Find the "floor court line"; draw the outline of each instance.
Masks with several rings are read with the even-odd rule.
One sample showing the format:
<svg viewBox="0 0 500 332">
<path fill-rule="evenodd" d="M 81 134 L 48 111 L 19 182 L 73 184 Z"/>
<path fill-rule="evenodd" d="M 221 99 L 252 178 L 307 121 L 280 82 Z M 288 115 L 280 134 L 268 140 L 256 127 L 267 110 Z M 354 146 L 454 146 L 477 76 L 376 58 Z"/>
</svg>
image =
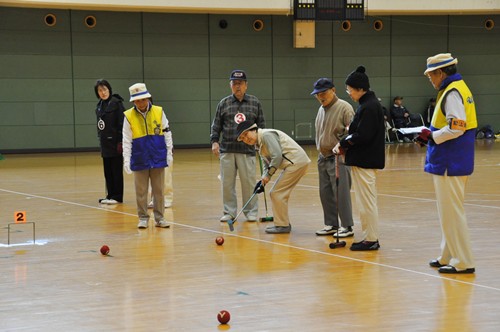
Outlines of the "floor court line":
<svg viewBox="0 0 500 332">
<path fill-rule="evenodd" d="M 279 243 L 267 240 L 241 235 L 194 226 L 177 222 L 168 221 L 173 225 L 211 233 L 225 235 L 258 242 L 308 252 L 327 256 L 331 256 L 348 260 L 396 270 L 433 278 L 451 281 L 456 283 L 460 283 L 500 292 L 500 288 L 493 287 L 476 283 L 459 280 L 443 276 L 413 270 L 391 265 L 368 261 L 360 259 L 312 249 L 297 246 L 289 244 Z M 0 189 L 0 191 L 13 194 L 38 198 L 61 203 L 115 213 L 130 216 L 136 216 L 136 214 L 120 211 L 109 210 L 105 208 L 92 206 L 53 198 L 37 195 L 32 195 L 25 193 L 8 190 L 4 189 Z"/>
</svg>

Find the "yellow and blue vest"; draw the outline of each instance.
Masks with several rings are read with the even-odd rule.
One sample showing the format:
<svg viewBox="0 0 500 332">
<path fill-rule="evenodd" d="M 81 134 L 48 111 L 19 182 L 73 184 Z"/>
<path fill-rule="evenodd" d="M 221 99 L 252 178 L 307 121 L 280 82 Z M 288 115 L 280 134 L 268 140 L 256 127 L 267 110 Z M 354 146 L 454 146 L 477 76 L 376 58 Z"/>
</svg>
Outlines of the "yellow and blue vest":
<svg viewBox="0 0 500 332">
<path fill-rule="evenodd" d="M 153 168 L 162 168 L 167 167 L 167 150 L 162 123 L 163 110 L 162 107 L 152 105 L 145 117 L 136 109 L 132 108 L 124 112 L 125 117 L 129 122 L 132 134 L 131 170 L 136 171 Z"/>
<path fill-rule="evenodd" d="M 465 109 L 466 119 L 464 134 L 454 139 L 449 140 L 439 144 L 433 142 L 429 142 L 424 170 L 429 173 L 439 175 L 460 176 L 464 176 L 472 174 L 474 167 L 474 154 L 475 134 L 477 126 L 477 122 L 475 104 L 471 92 L 462 79 L 452 82 L 438 93 L 436 105 L 430 127 L 431 131 L 436 131 L 451 124 L 446 120 L 446 113 L 442 110 L 443 103 L 448 93 L 453 90 L 457 91 L 460 95 Z"/>
</svg>

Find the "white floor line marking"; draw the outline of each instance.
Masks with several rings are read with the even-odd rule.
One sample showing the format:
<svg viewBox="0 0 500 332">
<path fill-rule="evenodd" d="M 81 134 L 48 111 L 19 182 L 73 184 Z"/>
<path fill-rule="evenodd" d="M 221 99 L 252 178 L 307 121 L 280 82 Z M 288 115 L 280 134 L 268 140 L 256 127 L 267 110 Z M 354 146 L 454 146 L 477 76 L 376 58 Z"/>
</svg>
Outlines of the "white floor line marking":
<svg viewBox="0 0 500 332">
<path fill-rule="evenodd" d="M 173 225 L 194 229 L 202 231 L 236 237 L 249 240 L 256 241 L 262 243 L 280 246 L 284 247 L 323 255 L 336 257 L 358 262 L 405 272 L 421 275 L 438 279 L 442 279 L 454 282 L 478 287 L 496 291 L 500 291 L 500 288 L 493 287 L 466 281 L 458 280 L 440 275 L 436 275 L 385 264 L 367 261 L 360 259 L 340 255 L 307 248 L 260 239 L 250 237 L 246 236 L 208 229 L 200 227 L 169 221 Z M 25 193 L 2 189 L 0 191 L 13 194 L 38 198 L 67 204 L 115 213 L 130 216 L 138 216 L 135 214 L 119 211 L 110 210 L 105 208 L 98 207 L 57 199 L 36 195 L 32 195 Z"/>
</svg>

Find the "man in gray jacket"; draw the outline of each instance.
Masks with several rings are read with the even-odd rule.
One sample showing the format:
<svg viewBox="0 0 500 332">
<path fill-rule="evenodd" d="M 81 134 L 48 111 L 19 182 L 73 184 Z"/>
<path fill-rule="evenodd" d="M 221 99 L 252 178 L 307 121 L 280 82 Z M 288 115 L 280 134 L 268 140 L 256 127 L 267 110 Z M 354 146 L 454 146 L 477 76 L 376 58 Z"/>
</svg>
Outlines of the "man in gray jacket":
<svg viewBox="0 0 500 332">
<path fill-rule="evenodd" d="M 315 232 L 319 235 L 327 235 L 332 234 L 336 237 L 350 237 L 354 236 L 353 227 L 352 206 L 350 193 L 351 185 L 351 176 L 349 167 L 345 165 L 343 158 L 335 158 L 332 150 L 339 141 L 348 134 L 348 128 L 354 116 L 353 107 L 347 102 L 337 97 L 333 81 L 327 78 L 320 78 L 314 84 L 314 89 L 311 93 L 321 105 L 318 111 L 315 123 L 316 131 L 316 146 L 319 153 L 318 158 L 319 190 L 324 216 L 324 228 Z M 339 216 L 343 227 L 340 227 Z M 338 166 L 338 172 L 335 171 Z"/>
</svg>

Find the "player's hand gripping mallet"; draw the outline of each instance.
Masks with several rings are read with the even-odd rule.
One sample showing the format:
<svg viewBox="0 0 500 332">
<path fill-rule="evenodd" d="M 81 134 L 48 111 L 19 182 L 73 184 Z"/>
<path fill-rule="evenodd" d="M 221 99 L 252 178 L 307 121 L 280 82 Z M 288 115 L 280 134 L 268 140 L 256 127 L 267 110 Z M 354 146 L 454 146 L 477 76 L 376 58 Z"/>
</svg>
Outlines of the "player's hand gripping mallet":
<svg viewBox="0 0 500 332">
<path fill-rule="evenodd" d="M 339 202 L 339 158 L 337 154 L 335 156 L 335 172 L 336 180 L 335 178 L 336 183 L 336 187 L 337 205 L 337 215 L 339 212 L 339 206 L 338 208 Z M 347 246 L 345 241 L 340 241 L 339 243 L 339 236 L 340 228 L 339 226 L 336 232 L 336 241 L 329 244 L 329 248 L 332 249 L 338 248 Z"/>
</svg>

